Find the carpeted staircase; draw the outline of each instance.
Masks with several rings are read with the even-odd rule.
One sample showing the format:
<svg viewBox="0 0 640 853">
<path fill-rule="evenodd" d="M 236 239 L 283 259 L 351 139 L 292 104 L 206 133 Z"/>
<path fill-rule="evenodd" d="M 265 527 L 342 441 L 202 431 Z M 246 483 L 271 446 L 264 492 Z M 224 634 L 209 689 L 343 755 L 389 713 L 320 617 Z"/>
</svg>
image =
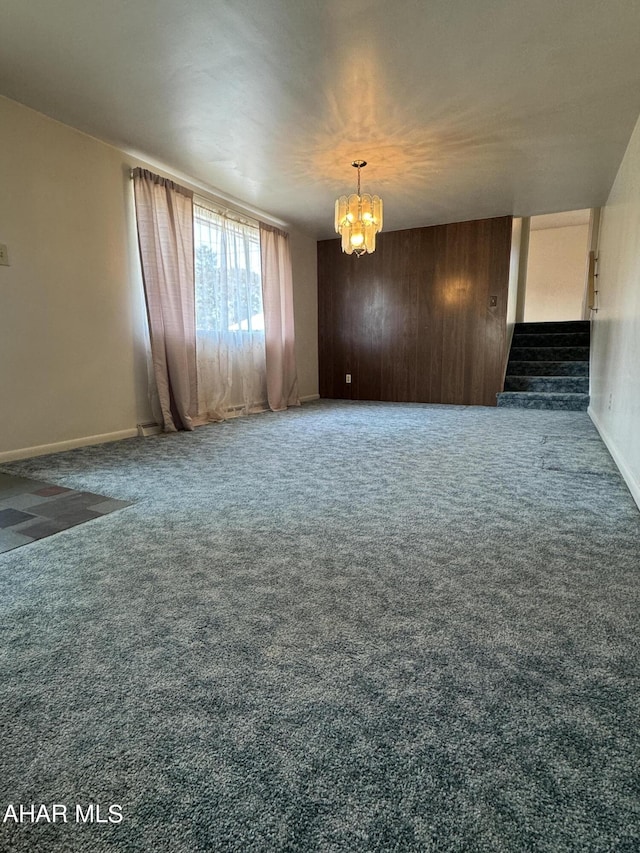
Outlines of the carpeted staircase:
<svg viewBox="0 0 640 853">
<path fill-rule="evenodd" d="M 516 323 L 508 363 L 504 391 L 497 394 L 497 407 L 582 411 L 587 409 L 589 402 L 589 365 L 590 321 L 565 321 L 561 322 L 526 323 Z"/>
</svg>

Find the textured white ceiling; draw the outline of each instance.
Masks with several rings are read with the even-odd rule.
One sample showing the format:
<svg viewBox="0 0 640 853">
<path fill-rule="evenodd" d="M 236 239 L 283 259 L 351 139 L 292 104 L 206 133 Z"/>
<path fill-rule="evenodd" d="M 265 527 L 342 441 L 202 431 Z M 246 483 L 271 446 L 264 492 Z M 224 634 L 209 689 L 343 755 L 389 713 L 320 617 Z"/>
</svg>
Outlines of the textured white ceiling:
<svg viewBox="0 0 640 853">
<path fill-rule="evenodd" d="M 132 152 L 161 163 L 321 237 L 332 237 L 334 198 L 356 186 L 351 161 L 359 156 L 370 163 L 362 174 L 363 190 L 381 193 L 385 203 L 385 230 L 506 214 L 527 215 L 603 205 L 640 110 L 640 1 L 628 0 L 378 0 L 4 0 L 0 28 L 0 92 L 57 119 Z"/>
</svg>

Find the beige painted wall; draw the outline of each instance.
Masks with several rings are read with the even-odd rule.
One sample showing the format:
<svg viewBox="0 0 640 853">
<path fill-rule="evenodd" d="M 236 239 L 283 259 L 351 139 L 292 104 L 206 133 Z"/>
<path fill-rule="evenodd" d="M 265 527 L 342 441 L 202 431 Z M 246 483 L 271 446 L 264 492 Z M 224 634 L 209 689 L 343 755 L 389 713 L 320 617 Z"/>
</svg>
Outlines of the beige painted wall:
<svg viewBox="0 0 640 853">
<path fill-rule="evenodd" d="M 589 412 L 623 474 L 636 501 L 640 507 L 640 119 L 631 139 L 606 205 L 602 210 L 598 258 L 598 309 L 592 324 L 591 377 L 591 402 Z"/>
<path fill-rule="evenodd" d="M 522 255 L 523 219 L 514 217 L 512 224 L 512 235 L 507 302 L 506 321 L 506 340 L 504 360 L 504 369 L 506 374 L 509 352 L 516 322 L 519 290 L 519 277 Z"/>
<path fill-rule="evenodd" d="M 0 453 L 109 434 L 117 437 L 135 429 L 138 419 L 147 419 L 144 352 L 141 336 L 144 308 L 139 280 L 133 278 L 130 254 L 126 165 L 121 152 L 8 100 L 0 98 L 0 187 L 0 242 L 7 244 L 10 267 L 0 267 L 0 396 L 1 404 Z"/>
<path fill-rule="evenodd" d="M 0 460 L 135 434 L 136 423 L 152 419 L 147 392 L 145 312 L 139 268 L 129 171 L 140 160 L 0 96 L 0 243 L 7 244 L 10 266 L 0 266 Z M 292 235 L 296 320 L 299 325 L 298 351 L 301 395 L 317 395 L 317 333 L 315 323 L 316 243 L 303 235 Z"/>
<path fill-rule="evenodd" d="M 512 236 L 509 275 L 509 279 L 506 320 L 507 324 L 507 339 L 509 343 L 516 320 L 518 294 L 518 281 L 520 265 L 523 219 L 514 217 L 512 224 Z"/>
<path fill-rule="evenodd" d="M 557 320 L 581 320 L 585 286 L 589 224 L 535 230 L 534 217 L 529 237 L 529 251 L 526 281 L 526 295 L 524 315 L 524 322 L 545 322 Z"/>
</svg>

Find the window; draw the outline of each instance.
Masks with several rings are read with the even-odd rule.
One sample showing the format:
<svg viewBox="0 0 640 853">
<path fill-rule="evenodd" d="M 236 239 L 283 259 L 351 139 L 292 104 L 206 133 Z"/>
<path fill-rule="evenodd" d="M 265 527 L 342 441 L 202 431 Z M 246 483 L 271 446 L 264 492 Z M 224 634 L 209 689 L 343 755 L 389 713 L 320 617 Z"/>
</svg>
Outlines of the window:
<svg viewBox="0 0 640 853">
<path fill-rule="evenodd" d="M 260 243 L 259 228 L 234 220 L 194 203 L 194 246 L 195 266 L 196 330 L 203 332 L 264 332 L 264 318 L 262 300 Z"/>
<path fill-rule="evenodd" d="M 196 337 L 199 413 L 213 420 L 223 419 L 233 410 L 247 413 L 264 409 L 267 400 L 264 320 L 262 296 L 260 235 L 258 227 L 212 210 L 193 202 L 196 321 Z"/>
</svg>

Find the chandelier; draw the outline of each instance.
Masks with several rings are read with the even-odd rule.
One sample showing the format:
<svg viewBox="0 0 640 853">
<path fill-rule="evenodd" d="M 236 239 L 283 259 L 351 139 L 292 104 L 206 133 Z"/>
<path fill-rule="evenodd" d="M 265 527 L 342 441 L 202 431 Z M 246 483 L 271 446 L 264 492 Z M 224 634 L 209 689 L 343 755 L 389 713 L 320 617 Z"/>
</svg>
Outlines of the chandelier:
<svg viewBox="0 0 640 853">
<path fill-rule="evenodd" d="M 383 203 L 379 196 L 366 193 L 361 195 L 360 186 L 360 170 L 368 164 L 363 160 L 356 160 L 351 163 L 358 171 L 357 194 L 339 197 L 335 204 L 335 231 L 341 235 L 342 241 L 342 251 L 348 254 L 354 253 L 358 256 L 375 251 L 376 234 L 382 230 L 383 218 Z"/>
</svg>

